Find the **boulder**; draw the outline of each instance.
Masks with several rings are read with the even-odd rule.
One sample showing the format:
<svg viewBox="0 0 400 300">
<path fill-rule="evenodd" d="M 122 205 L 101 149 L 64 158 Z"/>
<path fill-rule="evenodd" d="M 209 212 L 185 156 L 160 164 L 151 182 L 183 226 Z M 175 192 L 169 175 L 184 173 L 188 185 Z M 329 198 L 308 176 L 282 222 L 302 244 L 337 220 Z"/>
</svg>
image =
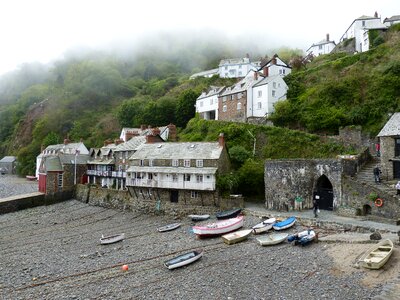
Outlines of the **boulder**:
<svg viewBox="0 0 400 300">
<path fill-rule="evenodd" d="M 381 240 L 382 238 L 381 234 L 377 231 L 376 231 L 370 235 L 370 240 Z"/>
</svg>

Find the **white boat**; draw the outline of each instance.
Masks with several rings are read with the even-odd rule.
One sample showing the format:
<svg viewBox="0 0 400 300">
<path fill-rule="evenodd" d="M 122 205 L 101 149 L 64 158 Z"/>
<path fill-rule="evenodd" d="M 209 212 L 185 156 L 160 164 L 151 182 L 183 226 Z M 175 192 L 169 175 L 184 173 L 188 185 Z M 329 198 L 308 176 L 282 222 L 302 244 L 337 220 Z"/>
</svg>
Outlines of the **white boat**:
<svg viewBox="0 0 400 300">
<path fill-rule="evenodd" d="M 280 222 L 275 223 L 273 226 L 274 230 L 278 230 L 277 231 L 286 229 L 291 227 L 295 224 L 296 220 L 296 218 L 294 217 L 290 217 Z"/>
<path fill-rule="evenodd" d="M 203 254 L 203 250 L 196 250 L 178 256 L 170 260 L 164 262 L 164 265 L 169 269 L 173 269 L 187 265 L 196 261 L 201 258 Z"/>
<path fill-rule="evenodd" d="M 194 226 L 192 227 L 193 231 L 196 235 L 200 237 L 215 236 L 225 234 L 233 231 L 238 229 L 242 227 L 244 222 L 244 217 L 241 215 L 234 218 L 226 219 L 218 221 L 214 223 L 211 223 L 203 225 Z"/>
<path fill-rule="evenodd" d="M 288 236 L 288 234 L 286 233 L 275 233 L 277 234 L 272 234 L 261 236 L 256 238 L 260 245 L 265 246 L 278 244 L 284 241 L 285 241 Z"/>
<path fill-rule="evenodd" d="M 100 239 L 100 243 L 103 244 L 110 244 L 115 243 L 121 241 L 125 238 L 125 234 L 123 233 L 121 234 L 106 236 L 101 235 L 103 236 Z"/>
<path fill-rule="evenodd" d="M 386 263 L 393 252 L 393 247 L 394 247 L 393 243 L 390 239 L 386 239 L 381 241 L 372 247 L 361 257 L 359 261 L 359 265 L 365 268 L 372 269 L 379 269 Z"/>
<path fill-rule="evenodd" d="M 311 242 L 316 239 L 316 234 L 314 230 L 310 229 L 307 230 L 303 231 L 302 231 L 289 236 L 288 238 L 288 242 L 290 242 L 294 241 L 294 245 L 301 245 L 303 246 Z"/>
<path fill-rule="evenodd" d="M 193 222 L 202 221 L 206 220 L 210 218 L 210 215 L 209 214 L 205 214 L 203 215 L 188 215 L 188 216 Z"/>
<path fill-rule="evenodd" d="M 169 224 L 158 228 L 157 230 L 160 232 L 164 232 L 173 230 L 181 226 L 181 223 L 171 223 L 173 224 Z"/>
<path fill-rule="evenodd" d="M 232 244 L 240 242 L 246 240 L 249 236 L 253 230 L 251 229 L 246 229 L 242 230 L 236 231 L 223 235 L 222 236 L 223 241 L 227 244 Z"/>
<path fill-rule="evenodd" d="M 258 234 L 266 232 L 271 229 L 272 229 L 273 224 L 275 224 L 276 220 L 276 218 L 270 218 L 252 227 L 253 231 L 254 234 Z"/>
</svg>

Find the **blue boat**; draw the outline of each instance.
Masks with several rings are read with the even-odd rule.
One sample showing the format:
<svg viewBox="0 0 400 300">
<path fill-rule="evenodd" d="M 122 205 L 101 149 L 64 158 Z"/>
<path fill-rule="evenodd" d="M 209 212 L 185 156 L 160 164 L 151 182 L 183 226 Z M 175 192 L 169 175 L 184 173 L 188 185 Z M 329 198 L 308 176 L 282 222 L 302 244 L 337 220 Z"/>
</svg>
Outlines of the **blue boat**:
<svg viewBox="0 0 400 300">
<path fill-rule="evenodd" d="M 294 217 L 290 217 L 280 222 L 275 223 L 273 226 L 274 230 L 283 230 L 291 227 L 295 224 L 296 220 L 296 218 Z"/>
<path fill-rule="evenodd" d="M 301 245 L 303 246 L 308 244 L 314 240 L 316 239 L 316 234 L 314 230 L 310 229 L 303 231 L 292 235 L 288 237 L 288 242 L 293 242 L 294 240 L 294 245 Z"/>
</svg>

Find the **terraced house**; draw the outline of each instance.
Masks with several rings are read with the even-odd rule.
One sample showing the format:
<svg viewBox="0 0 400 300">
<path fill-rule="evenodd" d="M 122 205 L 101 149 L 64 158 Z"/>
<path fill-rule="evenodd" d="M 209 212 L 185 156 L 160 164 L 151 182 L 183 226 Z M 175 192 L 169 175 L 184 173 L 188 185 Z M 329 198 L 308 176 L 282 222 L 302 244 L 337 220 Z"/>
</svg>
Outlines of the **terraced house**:
<svg viewBox="0 0 400 300">
<path fill-rule="evenodd" d="M 218 191 L 216 185 L 217 174 L 222 174 L 228 172 L 230 168 L 230 163 L 223 134 L 221 134 L 217 142 L 202 142 L 150 143 L 144 144 L 138 148 L 136 152 L 130 158 L 130 166 L 127 171 L 127 179 L 126 184 L 131 196 L 140 199 L 149 199 L 185 203 L 193 205 L 218 205 Z"/>
</svg>

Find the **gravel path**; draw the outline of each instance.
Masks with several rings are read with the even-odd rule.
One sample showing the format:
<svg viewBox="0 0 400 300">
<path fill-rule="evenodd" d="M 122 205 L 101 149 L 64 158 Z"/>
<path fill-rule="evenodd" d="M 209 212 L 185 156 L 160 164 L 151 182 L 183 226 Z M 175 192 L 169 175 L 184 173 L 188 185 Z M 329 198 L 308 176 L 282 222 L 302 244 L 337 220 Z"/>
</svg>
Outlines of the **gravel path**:
<svg viewBox="0 0 400 300">
<path fill-rule="evenodd" d="M 21 194 L 36 192 L 38 191 L 38 181 L 28 181 L 26 178 L 22 178 L 15 175 L 0 175 L 0 199 Z"/>
<path fill-rule="evenodd" d="M 90 206 L 75 200 L 65 202 L 49 206 L 38 207 L 0 216 L 0 299 L 7 299 L 285 299 L 370 299 L 382 292 L 382 286 L 367 287 L 362 284 L 363 270 L 354 269 L 353 273 L 333 273 L 334 263 L 326 250 L 340 245 L 317 243 L 304 247 L 295 246 L 285 243 L 271 247 L 260 247 L 252 235 L 247 241 L 233 245 L 225 245 L 220 238 L 197 239 L 191 231 L 191 222 L 182 219 L 182 226 L 176 230 L 163 233 L 157 232 L 156 227 L 177 221 L 164 216 L 150 216 Z M 162 263 L 178 254 L 198 248 L 205 249 L 204 256 L 197 262 L 186 267 L 170 271 Z M 123 232 L 127 238 L 122 242 L 110 245 L 99 245 L 99 236 Z M 257 217 L 246 216 L 244 228 L 248 228 L 260 221 Z M 125 272 L 121 270 L 121 264 L 129 264 L 129 270 Z M 290 232 L 303 229 L 298 226 Z"/>
</svg>

